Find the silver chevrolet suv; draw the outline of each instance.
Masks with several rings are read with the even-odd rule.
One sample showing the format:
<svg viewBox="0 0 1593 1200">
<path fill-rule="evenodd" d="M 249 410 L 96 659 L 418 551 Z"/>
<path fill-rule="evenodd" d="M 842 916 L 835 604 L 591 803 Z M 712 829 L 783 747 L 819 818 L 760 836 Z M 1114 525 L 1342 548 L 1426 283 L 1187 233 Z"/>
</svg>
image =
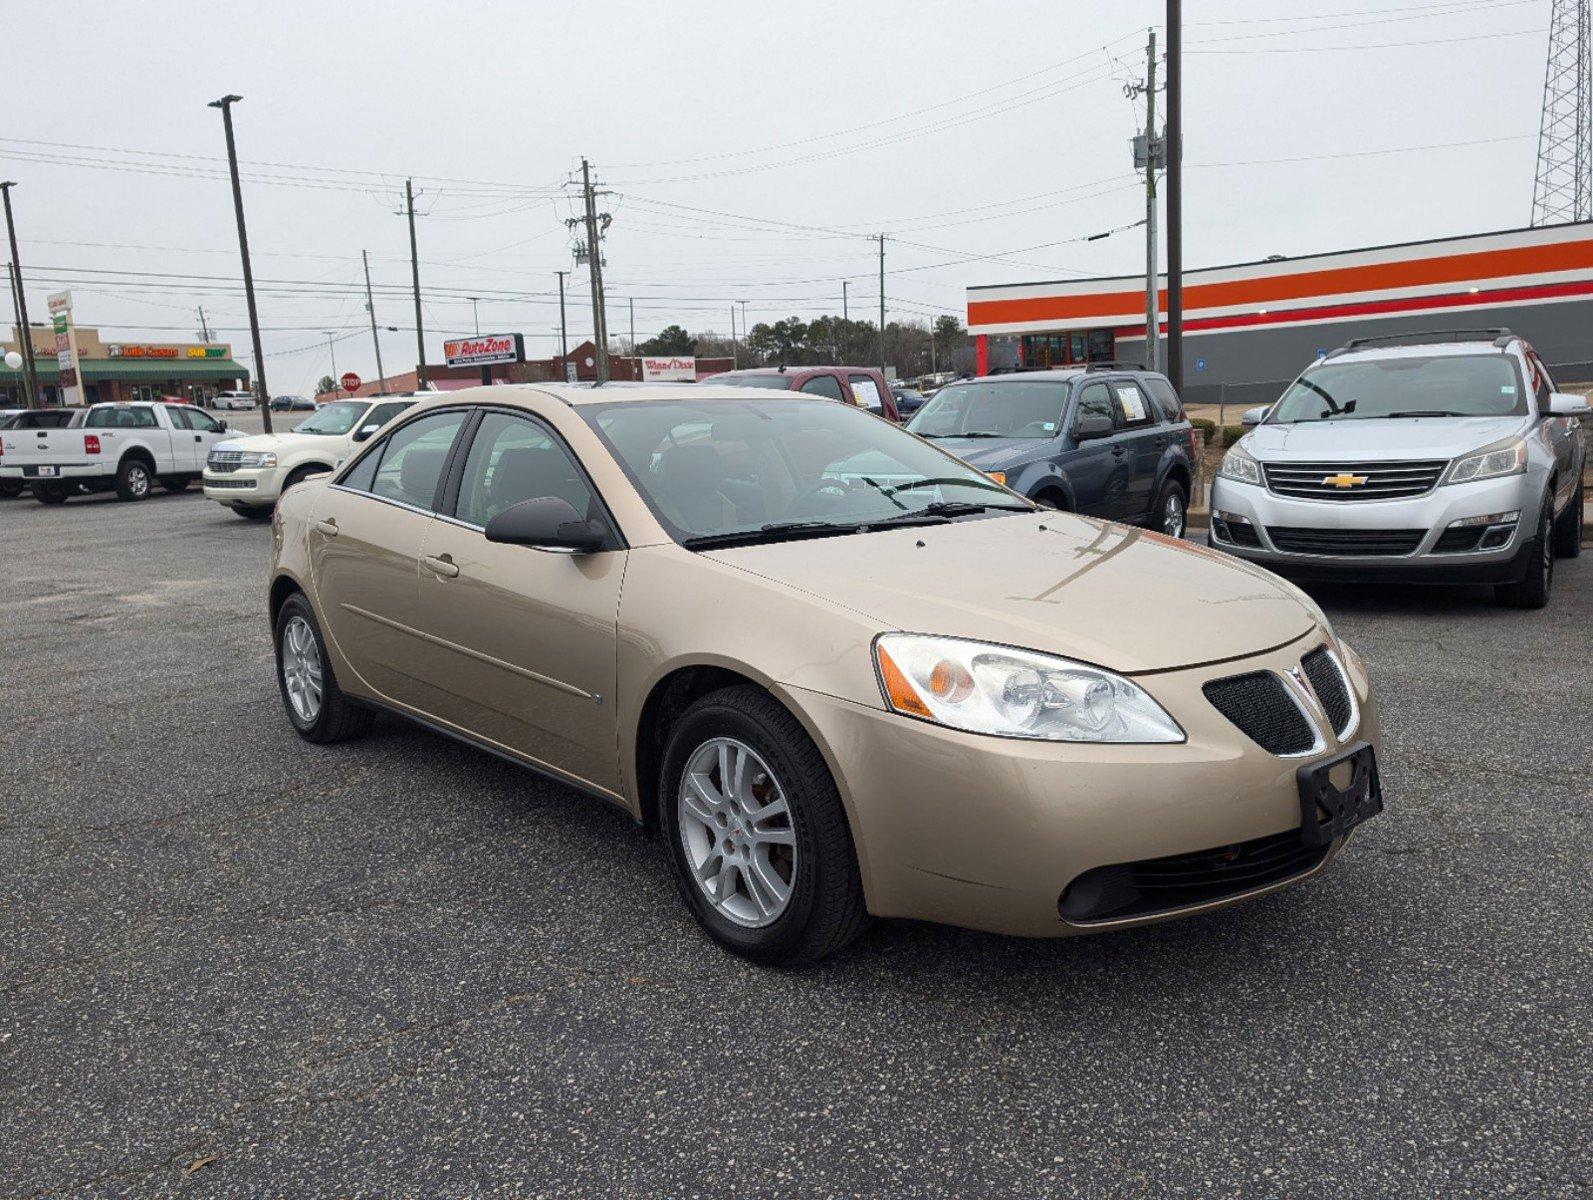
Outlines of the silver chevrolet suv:
<svg viewBox="0 0 1593 1200">
<path fill-rule="evenodd" d="M 1405 583 L 1489 583 L 1501 603 L 1534 609 L 1547 603 L 1555 558 L 1578 555 L 1582 529 L 1584 452 L 1577 419 L 1591 411 L 1585 397 L 1559 393 L 1538 355 L 1522 337 L 1497 329 L 1356 339 L 1308 367 L 1270 408 L 1251 409 L 1243 417 L 1252 428 L 1227 454 L 1212 488 L 1210 545 L 1294 578 L 1382 580 Z"/>
</svg>

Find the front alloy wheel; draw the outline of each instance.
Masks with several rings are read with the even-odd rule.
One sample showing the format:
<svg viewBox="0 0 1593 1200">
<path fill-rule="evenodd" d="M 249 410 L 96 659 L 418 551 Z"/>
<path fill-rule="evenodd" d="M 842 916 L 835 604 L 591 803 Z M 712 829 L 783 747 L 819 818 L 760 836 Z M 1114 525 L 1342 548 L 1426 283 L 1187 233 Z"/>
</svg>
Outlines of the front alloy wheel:
<svg viewBox="0 0 1593 1200">
<path fill-rule="evenodd" d="M 677 799 L 679 832 L 693 879 L 710 905 L 721 915 L 737 925 L 755 929 L 772 923 L 784 913 L 790 901 L 797 862 L 796 836 L 786 795 L 766 762 L 750 747 L 730 737 L 716 737 L 704 742 L 692 754 L 683 773 Z"/>
<path fill-rule="evenodd" d="M 281 648 L 281 669 L 284 689 L 294 713 L 306 725 L 313 725 L 320 713 L 322 700 L 322 672 L 319 651 L 313 632 L 303 617 L 295 615 L 284 626 Z"/>
</svg>

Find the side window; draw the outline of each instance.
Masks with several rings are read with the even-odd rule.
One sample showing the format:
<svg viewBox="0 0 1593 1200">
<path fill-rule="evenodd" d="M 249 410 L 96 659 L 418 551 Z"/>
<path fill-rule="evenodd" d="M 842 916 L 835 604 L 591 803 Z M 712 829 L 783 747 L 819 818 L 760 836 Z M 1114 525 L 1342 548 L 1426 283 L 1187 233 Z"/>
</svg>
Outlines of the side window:
<svg viewBox="0 0 1593 1200">
<path fill-rule="evenodd" d="M 180 408 L 173 411 L 180 413 L 186 418 L 189 428 L 201 432 L 220 432 L 220 427 L 218 422 L 208 414 L 194 408 Z"/>
<path fill-rule="evenodd" d="M 1529 352 L 1528 357 L 1530 365 L 1537 409 L 1540 413 L 1549 411 L 1549 398 L 1554 389 L 1554 384 L 1536 352 Z"/>
<path fill-rule="evenodd" d="M 840 383 L 834 376 L 826 375 L 820 375 L 806 381 L 799 390 L 805 393 L 822 395 L 837 401 L 846 402 L 849 398 L 844 395 Z"/>
<path fill-rule="evenodd" d="M 426 509 L 432 508 L 440 478 L 451 446 L 467 415 L 463 410 L 430 414 L 398 429 L 388 439 L 370 489 L 372 495 Z"/>
<path fill-rule="evenodd" d="M 384 403 L 373 405 L 364 415 L 358 428 L 362 430 L 374 425 L 378 428 L 383 427 L 401 412 L 411 406 L 412 401 Z"/>
<path fill-rule="evenodd" d="M 371 490 L 375 475 L 386 446 L 382 442 L 361 458 L 357 464 L 339 481 L 340 485 L 358 491 L 367 492 Z"/>
<path fill-rule="evenodd" d="M 1152 375 L 1143 378 L 1142 383 L 1149 394 L 1162 420 L 1168 422 L 1175 422 L 1184 419 L 1182 404 L 1169 381 L 1159 376 Z"/>
<path fill-rule="evenodd" d="M 849 376 L 849 381 L 856 403 L 874 413 L 879 414 L 884 412 L 884 402 L 876 382 L 873 378 L 865 375 L 855 374 Z"/>
<path fill-rule="evenodd" d="M 1135 428 L 1154 424 L 1155 420 L 1147 397 L 1132 380 L 1114 380 L 1111 386 L 1120 408 L 1122 425 L 1127 428 Z"/>
<path fill-rule="evenodd" d="M 1076 429 L 1085 416 L 1104 417 L 1116 423 L 1116 411 L 1111 394 L 1104 382 L 1092 382 L 1082 389 L 1077 403 L 1073 425 Z"/>
<path fill-rule="evenodd" d="M 190 429 L 195 428 L 190 420 L 188 411 L 180 407 L 170 406 L 166 410 L 174 429 Z"/>
<path fill-rule="evenodd" d="M 570 456 L 550 432 L 533 420 L 498 412 L 487 412 L 477 429 L 464 466 L 456 511 L 457 520 L 484 528 L 492 518 L 513 505 L 529 499 L 558 496 L 584 516 L 589 516 L 594 497 Z"/>
</svg>

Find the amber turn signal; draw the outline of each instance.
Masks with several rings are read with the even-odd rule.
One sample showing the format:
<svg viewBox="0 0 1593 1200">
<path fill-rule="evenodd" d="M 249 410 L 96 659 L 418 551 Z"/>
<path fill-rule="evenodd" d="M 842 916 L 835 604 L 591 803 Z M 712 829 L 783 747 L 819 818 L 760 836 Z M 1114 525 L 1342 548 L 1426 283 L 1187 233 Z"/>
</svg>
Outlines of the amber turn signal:
<svg viewBox="0 0 1593 1200">
<path fill-rule="evenodd" d="M 899 668 L 884 649 L 876 645 L 875 650 L 881 678 L 889 702 L 896 711 L 925 718 L 933 719 L 930 710 L 913 688 Z"/>
</svg>

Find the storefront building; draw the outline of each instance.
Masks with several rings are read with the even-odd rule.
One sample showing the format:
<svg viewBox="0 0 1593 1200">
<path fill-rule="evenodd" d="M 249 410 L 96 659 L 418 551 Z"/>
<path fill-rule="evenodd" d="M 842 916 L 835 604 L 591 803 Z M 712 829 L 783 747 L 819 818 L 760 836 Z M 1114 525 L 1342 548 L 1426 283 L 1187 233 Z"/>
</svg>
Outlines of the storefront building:
<svg viewBox="0 0 1593 1200">
<path fill-rule="evenodd" d="M 1428 331 L 1506 327 L 1530 340 L 1559 382 L 1593 380 L 1593 223 L 1575 223 L 1186 271 L 1184 277 L 1184 399 L 1192 403 L 1256 404 L 1270 402 L 1311 361 L 1352 338 Z M 1145 361 L 1145 289 L 1142 275 L 968 288 L 966 305 L 980 373 L 1005 368 L 1101 361 Z M 1159 296 L 1165 334 L 1165 286 Z"/>
<path fill-rule="evenodd" d="M 249 371 L 233 359 L 230 345 L 222 343 L 153 343 L 126 341 L 105 342 L 94 327 L 77 327 L 76 337 L 86 403 L 144 400 L 177 397 L 192 403 L 203 403 L 219 391 L 248 389 Z M 34 326 L 31 331 L 39 383 L 48 404 L 61 404 L 55 333 L 48 327 Z M 0 407 L 26 407 L 23 369 L 12 370 L 0 362 Z M 21 349 L 15 327 L 0 353 Z"/>
</svg>

